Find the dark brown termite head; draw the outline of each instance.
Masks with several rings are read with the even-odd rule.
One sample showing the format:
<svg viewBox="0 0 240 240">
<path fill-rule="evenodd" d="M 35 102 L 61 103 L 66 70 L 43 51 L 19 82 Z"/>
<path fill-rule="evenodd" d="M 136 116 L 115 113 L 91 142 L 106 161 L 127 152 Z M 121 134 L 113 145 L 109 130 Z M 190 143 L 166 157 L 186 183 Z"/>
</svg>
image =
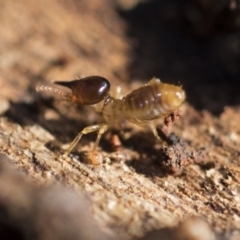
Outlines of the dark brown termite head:
<svg viewBox="0 0 240 240">
<path fill-rule="evenodd" d="M 93 105 L 100 102 L 106 98 L 109 94 L 110 88 L 110 84 L 108 80 L 102 77 L 98 76 L 91 76 L 80 79 L 71 81 L 57 81 L 53 83 L 64 86 L 70 88 L 72 92 L 71 94 L 66 93 L 56 88 L 47 86 L 40 86 L 35 89 L 38 91 L 49 91 L 54 92 L 63 96 L 68 100 L 69 100 L 77 104 L 84 105 Z"/>
<path fill-rule="evenodd" d="M 66 82 L 57 81 L 53 83 L 55 83 L 69 88 L 72 90 L 71 101 L 77 104 L 86 105 L 92 105 L 100 102 L 104 99 L 109 95 L 110 88 L 110 84 L 108 80 L 102 77 L 98 76 L 90 76 L 77 80 Z"/>
</svg>

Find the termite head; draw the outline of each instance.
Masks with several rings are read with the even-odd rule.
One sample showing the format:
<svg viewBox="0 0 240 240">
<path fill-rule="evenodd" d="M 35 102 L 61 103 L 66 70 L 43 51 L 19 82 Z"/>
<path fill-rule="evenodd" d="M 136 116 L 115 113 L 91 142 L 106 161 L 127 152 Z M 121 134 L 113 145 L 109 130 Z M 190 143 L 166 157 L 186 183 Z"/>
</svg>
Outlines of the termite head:
<svg viewBox="0 0 240 240">
<path fill-rule="evenodd" d="M 73 91 L 70 95 L 56 88 L 43 86 L 37 87 L 37 91 L 50 91 L 55 92 L 63 96 L 67 99 L 77 104 L 86 105 L 92 105 L 100 102 L 104 99 L 109 95 L 110 88 L 110 84 L 108 80 L 102 77 L 98 76 L 90 76 L 84 78 L 67 82 L 63 81 L 58 81 L 53 83 L 55 83 L 69 88 Z"/>
<path fill-rule="evenodd" d="M 174 85 L 170 84 L 163 84 L 162 86 L 161 93 L 162 99 L 162 103 L 164 103 L 165 107 L 171 111 L 173 111 L 180 107 L 181 105 L 184 101 L 186 97 L 185 91 L 179 86 Z"/>
</svg>

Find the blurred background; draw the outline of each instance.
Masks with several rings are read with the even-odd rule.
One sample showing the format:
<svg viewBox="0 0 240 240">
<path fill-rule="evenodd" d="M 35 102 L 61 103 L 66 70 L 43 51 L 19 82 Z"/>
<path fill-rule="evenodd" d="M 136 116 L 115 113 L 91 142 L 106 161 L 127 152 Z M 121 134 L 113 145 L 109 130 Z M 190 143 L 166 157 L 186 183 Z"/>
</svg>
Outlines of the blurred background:
<svg viewBox="0 0 240 240">
<path fill-rule="evenodd" d="M 131 77 L 149 78 L 149 76 L 154 75 L 159 77 L 164 81 L 182 84 L 187 91 L 188 101 L 198 109 L 206 109 L 215 114 L 219 114 L 225 105 L 236 105 L 240 103 L 240 96 L 239 92 L 240 82 L 240 2 L 235 0 L 185 0 L 181 1 L 175 0 L 162 1 L 153 0 L 151 1 L 140 1 L 130 9 L 121 10 L 120 15 L 127 24 L 127 33 L 130 39 L 135 40 L 133 46 L 133 58 L 128 68 Z"/>
<path fill-rule="evenodd" d="M 117 0 L 98 0 L 83 1 L 73 0 L 67 1 L 57 0 L 33 2 L 29 0 L 7 1 L 0 0 L 0 18 L 1 22 L 0 31 L 1 36 L 0 41 L 0 86 L 9 91 L 4 91 L 3 95 L 9 98 L 28 102 L 33 96 L 33 91 L 36 83 L 48 83 L 53 79 L 70 79 L 76 76 L 84 76 L 98 74 L 109 78 L 112 83 L 120 84 L 138 81 L 147 82 L 152 76 L 157 76 L 164 82 L 169 82 L 182 85 L 187 92 L 187 100 L 195 107 L 200 110 L 205 109 L 218 116 L 226 105 L 235 106 L 239 104 L 240 100 L 239 90 L 240 84 L 240 4 L 238 0 Z"/>
</svg>

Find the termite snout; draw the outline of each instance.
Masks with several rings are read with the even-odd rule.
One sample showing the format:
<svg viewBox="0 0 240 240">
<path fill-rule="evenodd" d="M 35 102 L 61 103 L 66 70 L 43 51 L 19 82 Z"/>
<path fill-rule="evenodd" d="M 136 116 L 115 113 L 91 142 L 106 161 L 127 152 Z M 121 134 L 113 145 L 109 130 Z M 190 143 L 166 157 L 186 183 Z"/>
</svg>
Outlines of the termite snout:
<svg viewBox="0 0 240 240">
<path fill-rule="evenodd" d="M 73 91 L 72 92 L 71 96 L 69 96 L 71 101 L 77 104 L 84 105 L 92 105 L 100 102 L 104 99 L 109 95 L 110 88 L 110 84 L 108 80 L 102 77 L 98 76 L 90 76 L 80 79 L 66 82 L 62 81 L 53 82 L 55 83 L 69 88 Z"/>
<path fill-rule="evenodd" d="M 164 84 L 161 86 L 162 88 L 160 92 L 161 92 L 162 104 L 164 104 L 165 108 L 171 110 L 178 109 L 185 100 L 186 96 L 185 91 L 179 86 L 168 84 Z"/>
<path fill-rule="evenodd" d="M 82 105 L 93 105 L 102 101 L 108 96 L 109 96 L 110 89 L 110 85 L 109 81 L 105 78 L 98 76 L 91 76 L 80 79 L 71 81 L 57 81 L 53 83 L 66 87 L 70 88 L 72 92 L 71 93 L 67 93 L 57 88 L 43 85 L 41 86 L 37 86 L 36 89 L 38 91 L 48 91 L 56 93 L 62 96 L 66 99 L 77 104 Z"/>
</svg>

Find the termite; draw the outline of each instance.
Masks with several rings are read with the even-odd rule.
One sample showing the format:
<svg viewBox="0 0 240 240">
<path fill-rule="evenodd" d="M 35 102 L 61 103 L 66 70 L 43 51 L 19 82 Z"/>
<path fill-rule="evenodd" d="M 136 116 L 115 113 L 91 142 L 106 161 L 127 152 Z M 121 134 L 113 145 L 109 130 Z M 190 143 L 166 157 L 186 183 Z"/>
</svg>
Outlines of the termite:
<svg viewBox="0 0 240 240">
<path fill-rule="evenodd" d="M 99 76 L 91 76 L 67 82 L 65 81 L 56 81 L 55 83 L 67 87 L 71 89 L 71 94 L 66 93 L 54 87 L 40 86 L 35 89 L 38 91 L 49 91 L 57 93 L 74 103 L 82 105 L 89 105 L 95 109 L 95 111 L 102 113 L 105 123 L 93 125 L 86 127 L 79 133 L 71 143 L 65 154 L 69 154 L 77 144 L 83 135 L 93 132 L 98 132 L 92 151 L 96 151 L 100 140 L 103 133 L 116 124 L 126 120 L 139 126 L 148 126 L 151 130 L 156 138 L 160 140 L 154 121 L 159 118 L 164 117 L 166 118 L 175 112 L 177 112 L 179 108 L 184 101 L 186 96 L 184 91 L 181 86 L 174 85 L 160 82 L 160 79 L 154 77 L 145 85 L 131 92 L 122 98 L 118 98 L 110 95 L 110 84 L 108 80 Z"/>
</svg>

